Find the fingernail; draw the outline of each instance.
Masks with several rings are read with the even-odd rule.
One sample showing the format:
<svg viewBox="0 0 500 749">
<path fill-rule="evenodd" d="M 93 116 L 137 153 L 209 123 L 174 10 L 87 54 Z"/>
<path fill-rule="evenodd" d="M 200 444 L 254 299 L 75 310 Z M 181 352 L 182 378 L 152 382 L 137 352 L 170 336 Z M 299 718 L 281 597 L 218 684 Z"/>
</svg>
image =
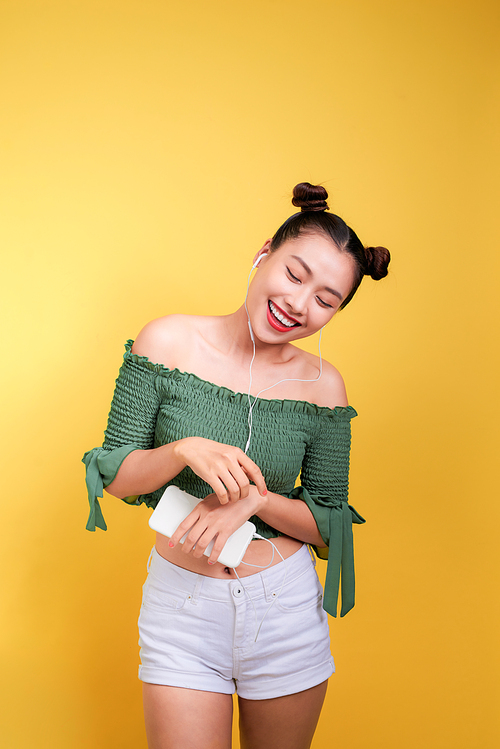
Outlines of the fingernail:
<svg viewBox="0 0 500 749">
<path fill-rule="evenodd" d="M 212 565 L 216 563 L 214 562 L 209 560 L 208 563 L 210 565 Z"/>
<path fill-rule="evenodd" d="M 265 489 L 263 493 L 263 496 L 266 496 L 267 494 L 267 489 Z"/>
<path fill-rule="evenodd" d="M 171 541 L 169 541 L 169 547 L 173 548 L 174 546 L 173 542 Z"/>
</svg>

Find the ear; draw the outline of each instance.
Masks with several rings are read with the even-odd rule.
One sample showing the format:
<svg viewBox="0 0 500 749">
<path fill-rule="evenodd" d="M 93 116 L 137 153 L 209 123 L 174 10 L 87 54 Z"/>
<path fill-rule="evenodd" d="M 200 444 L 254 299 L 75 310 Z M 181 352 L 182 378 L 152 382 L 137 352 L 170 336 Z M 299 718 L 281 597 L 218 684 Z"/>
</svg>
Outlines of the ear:
<svg viewBox="0 0 500 749">
<path fill-rule="evenodd" d="M 268 239 L 254 257 L 253 260 L 253 265 L 257 261 L 260 256 L 269 254 L 270 251 L 271 239 Z"/>
</svg>

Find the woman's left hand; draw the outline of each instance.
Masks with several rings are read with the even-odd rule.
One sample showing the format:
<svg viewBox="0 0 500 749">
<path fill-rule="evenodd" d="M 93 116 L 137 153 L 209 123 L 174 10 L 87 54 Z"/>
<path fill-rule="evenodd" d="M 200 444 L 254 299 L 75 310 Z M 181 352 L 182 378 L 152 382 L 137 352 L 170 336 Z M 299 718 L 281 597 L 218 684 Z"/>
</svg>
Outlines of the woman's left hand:
<svg viewBox="0 0 500 749">
<path fill-rule="evenodd" d="M 261 496 L 255 486 L 251 486 L 248 497 L 241 499 L 237 502 L 221 505 L 219 500 L 215 494 L 211 494 L 204 498 L 179 526 L 169 542 L 169 546 L 175 547 L 187 531 L 189 532 L 182 546 L 182 552 L 190 553 L 197 558 L 201 558 L 210 541 L 214 540 L 214 545 L 208 560 L 208 564 L 215 564 L 229 536 L 245 523 L 251 516 L 257 514 L 265 504 L 266 498 Z"/>
</svg>

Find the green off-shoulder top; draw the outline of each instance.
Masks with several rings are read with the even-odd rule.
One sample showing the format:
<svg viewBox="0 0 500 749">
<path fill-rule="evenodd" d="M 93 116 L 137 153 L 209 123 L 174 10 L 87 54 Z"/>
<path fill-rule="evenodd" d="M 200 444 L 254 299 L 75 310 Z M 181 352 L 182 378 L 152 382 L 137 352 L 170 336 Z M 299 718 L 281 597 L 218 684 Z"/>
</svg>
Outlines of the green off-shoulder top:
<svg viewBox="0 0 500 749">
<path fill-rule="evenodd" d="M 260 467 L 269 491 L 306 503 L 313 515 L 326 548 L 314 548 L 318 556 L 328 560 L 323 606 L 328 613 L 336 617 L 339 588 L 342 596 L 341 617 L 354 606 L 354 569 L 352 523 L 363 523 L 364 519 L 347 503 L 350 442 L 350 420 L 357 415 L 353 407 L 321 407 L 305 401 L 258 399 L 253 409 L 252 438 L 248 455 Z M 90 509 L 87 530 L 107 529 L 97 497 L 103 497 L 103 489 L 113 481 L 123 461 L 132 451 L 149 449 L 191 436 L 197 436 L 244 448 L 248 437 L 248 396 L 205 381 L 195 375 L 167 368 L 131 351 L 133 341 L 129 340 L 116 384 L 103 445 L 87 452 L 83 459 L 87 470 L 86 479 Z M 200 498 L 212 493 L 211 488 L 187 466 L 170 483 Z M 167 484 L 152 493 L 124 499 L 126 503 L 155 507 Z M 256 517 L 251 517 L 260 535 L 270 539 L 281 534 Z M 300 486 L 294 486 L 300 473 Z"/>
</svg>

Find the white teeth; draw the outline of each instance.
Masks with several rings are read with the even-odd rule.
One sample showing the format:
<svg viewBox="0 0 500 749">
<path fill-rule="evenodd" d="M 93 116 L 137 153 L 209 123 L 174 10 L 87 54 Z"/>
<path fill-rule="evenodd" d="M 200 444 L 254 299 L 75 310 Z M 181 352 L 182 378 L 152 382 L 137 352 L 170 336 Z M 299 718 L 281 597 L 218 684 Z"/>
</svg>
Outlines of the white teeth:
<svg viewBox="0 0 500 749">
<path fill-rule="evenodd" d="M 269 302 L 271 310 L 273 314 L 281 323 L 287 327 L 294 327 L 295 325 L 296 324 L 287 319 L 279 312 L 275 306 L 272 301 Z"/>
</svg>

